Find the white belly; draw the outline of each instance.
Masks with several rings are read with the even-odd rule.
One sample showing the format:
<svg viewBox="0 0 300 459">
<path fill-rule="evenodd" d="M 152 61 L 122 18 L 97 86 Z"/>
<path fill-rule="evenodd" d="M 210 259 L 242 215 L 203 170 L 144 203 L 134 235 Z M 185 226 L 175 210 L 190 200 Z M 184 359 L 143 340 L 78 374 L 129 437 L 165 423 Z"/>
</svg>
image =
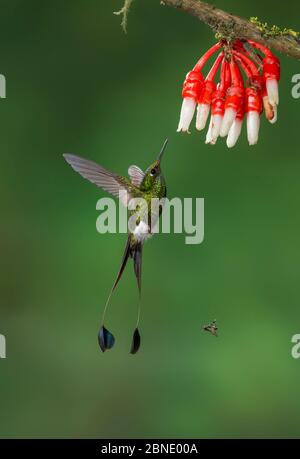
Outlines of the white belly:
<svg viewBox="0 0 300 459">
<path fill-rule="evenodd" d="M 140 221 L 139 225 L 136 226 L 134 231 L 133 233 L 135 237 L 139 242 L 143 242 L 150 238 L 152 235 L 150 231 L 149 225 L 142 221 Z"/>
</svg>

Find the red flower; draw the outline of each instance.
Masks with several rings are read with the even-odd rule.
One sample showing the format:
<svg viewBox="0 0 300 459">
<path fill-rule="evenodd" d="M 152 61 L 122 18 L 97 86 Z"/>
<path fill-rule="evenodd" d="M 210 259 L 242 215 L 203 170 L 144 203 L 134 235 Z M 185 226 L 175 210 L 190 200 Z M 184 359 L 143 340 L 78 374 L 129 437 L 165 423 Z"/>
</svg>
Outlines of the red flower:
<svg viewBox="0 0 300 459">
<path fill-rule="evenodd" d="M 236 144 L 241 132 L 243 120 L 246 114 L 248 141 L 250 145 L 256 144 L 258 140 L 261 113 L 264 109 L 267 120 L 274 124 L 277 119 L 277 107 L 279 103 L 278 84 L 280 77 L 280 63 L 277 57 L 273 55 L 269 49 L 251 40 L 236 40 L 232 43 L 223 40 L 217 43 L 204 54 L 192 70 L 188 73 L 183 85 L 182 95 L 183 99 L 178 131 L 188 132 L 197 105 L 196 129 L 201 130 L 205 128 L 210 110 L 211 114 L 210 124 L 206 138 L 206 143 L 215 144 L 219 136 L 227 138 L 227 147 L 232 147 Z M 204 65 L 217 50 L 221 51 L 204 80 L 202 73 Z M 220 68 L 220 81 L 216 84 L 215 80 Z M 246 77 L 246 86 L 244 83 L 243 72 Z"/>
</svg>

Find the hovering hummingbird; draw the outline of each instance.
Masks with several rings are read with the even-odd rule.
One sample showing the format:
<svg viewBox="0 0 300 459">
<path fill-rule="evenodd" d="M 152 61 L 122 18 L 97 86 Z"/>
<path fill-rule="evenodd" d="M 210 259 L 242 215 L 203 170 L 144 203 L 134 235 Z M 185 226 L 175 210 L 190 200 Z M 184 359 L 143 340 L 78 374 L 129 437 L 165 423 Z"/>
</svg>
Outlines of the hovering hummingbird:
<svg viewBox="0 0 300 459">
<path fill-rule="evenodd" d="M 144 242 L 152 236 L 152 230 L 157 222 L 162 210 L 161 206 L 157 209 L 153 209 L 152 203 L 152 199 L 156 198 L 160 200 L 166 197 L 166 184 L 161 169 L 161 162 L 168 140 L 168 138 L 164 143 L 162 148 L 156 160 L 144 172 L 137 166 L 133 165 L 129 167 L 128 172 L 130 178 L 123 177 L 105 169 L 101 166 L 94 162 L 71 154 L 63 154 L 64 158 L 71 166 L 71 167 L 83 177 L 114 196 L 119 198 L 122 203 L 127 206 L 131 198 L 142 198 L 148 206 L 138 206 L 129 212 L 131 217 L 138 213 L 134 230 L 128 234 L 127 241 L 119 270 L 105 305 L 98 337 L 99 346 L 103 352 L 113 347 L 115 342 L 113 334 L 105 328 L 104 323 L 107 310 L 110 303 L 111 297 L 121 278 L 129 258 L 133 259 L 134 272 L 136 277 L 139 293 L 139 301 L 136 326 L 133 335 L 130 353 L 134 354 L 139 350 L 141 339 L 138 327 L 140 321 L 141 299 L 141 281 L 142 251 Z"/>
</svg>

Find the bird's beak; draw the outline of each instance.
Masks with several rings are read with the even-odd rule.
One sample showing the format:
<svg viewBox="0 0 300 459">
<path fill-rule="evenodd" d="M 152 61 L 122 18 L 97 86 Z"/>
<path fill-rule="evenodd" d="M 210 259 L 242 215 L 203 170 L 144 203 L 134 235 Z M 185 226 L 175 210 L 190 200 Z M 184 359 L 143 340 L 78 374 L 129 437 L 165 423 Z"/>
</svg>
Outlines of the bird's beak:
<svg viewBox="0 0 300 459">
<path fill-rule="evenodd" d="M 158 156 L 157 161 L 160 162 L 161 162 L 161 160 L 165 150 L 168 143 L 168 139 L 166 139 Z"/>
</svg>

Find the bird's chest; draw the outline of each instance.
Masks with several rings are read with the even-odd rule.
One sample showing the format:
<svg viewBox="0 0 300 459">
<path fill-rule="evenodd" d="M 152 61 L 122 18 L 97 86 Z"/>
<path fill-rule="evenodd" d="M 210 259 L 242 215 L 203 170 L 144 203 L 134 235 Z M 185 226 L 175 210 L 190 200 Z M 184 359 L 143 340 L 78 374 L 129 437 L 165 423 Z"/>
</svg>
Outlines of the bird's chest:
<svg viewBox="0 0 300 459">
<path fill-rule="evenodd" d="M 152 237 L 152 235 L 150 227 L 147 223 L 141 220 L 138 224 L 136 224 L 133 234 L 135 238 L 138 242 L 144 242 L 150 238 Z"/>
<path fill-rule="evenodd" d="M 159 216 L 161 212 L 161 207 L 156 201 L 153 205 L 153 200 L 159 200 L 159 197 L 155 196 L 149 193 L 150 194 L 144 194 L 143 200 L 139 204 L 136 209 L 131 213 L 134 215 L 135 225 L 134 229 L 132 232 L 135 239 L 139 242 L 144 242 L 152 237 L 153 233 L 152 229 L 156 226 Z"/>
</svg>

